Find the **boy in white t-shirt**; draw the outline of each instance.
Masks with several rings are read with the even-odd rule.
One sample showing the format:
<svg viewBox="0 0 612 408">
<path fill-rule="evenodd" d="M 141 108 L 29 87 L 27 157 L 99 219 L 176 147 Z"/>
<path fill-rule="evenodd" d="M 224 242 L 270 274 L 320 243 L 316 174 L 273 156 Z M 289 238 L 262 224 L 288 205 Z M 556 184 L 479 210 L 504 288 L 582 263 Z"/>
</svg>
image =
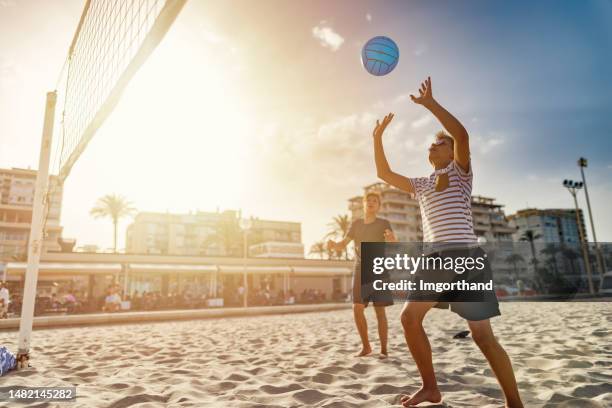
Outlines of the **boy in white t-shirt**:
<svg viewBox="0 0 612 408">
<path fill-rule="evenodd" d="M 423 221 L 424 241 L 439 247 L 463 245 L 476 242 L 473 227 L 471 204 L 472 171 L 470 157 L 469 136 L 463 125 L 433 98 L 431 82 L 430 77 L 420 85 L 419 96 L 411 96 L 412 101 L 425 107 L 439 120 L 448 133 L 439 132 L 429 149 L 429 160 L 435 171 L 428 177 L 408 178 L 391 171 L 383 150 L 382 137 L 385 129 L 393 118 L 394 114 L 388 114 L 380 124 L 378 120 L 373 135 L 377 175 L 389 184 L 415 195 L 419 202 Z M 458 302 L 450 305 L 451 310 L 466 319 L 476 343 L 488 361 L 503 391 L 508 408 L 523 408 L 509 356 L 494 337 L 489 318 L 500 314 L 494 294 L 493 299 L 478 303 Z M 421 376 L 423 383 L 421 389 L 412 395 L 401 397 L 402 406 L 414 406 L 426 401 L 436 403 L 442 400 L 433 368 L 431 347 L 422 323 L 429 309 L 440 305 L 435 301 L 408 301 L 404 306 L 401 317 L 407 343 Z"/>
</svg>

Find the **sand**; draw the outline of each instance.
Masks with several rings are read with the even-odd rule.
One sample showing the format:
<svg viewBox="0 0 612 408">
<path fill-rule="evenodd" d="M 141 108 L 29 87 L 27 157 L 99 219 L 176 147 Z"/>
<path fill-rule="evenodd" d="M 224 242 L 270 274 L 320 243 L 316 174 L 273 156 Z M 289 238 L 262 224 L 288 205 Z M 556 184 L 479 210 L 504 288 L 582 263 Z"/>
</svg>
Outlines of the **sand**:
<svg viewBox="0 0 612 408">
<path fill-rule="evenodd" d="M 350 310 L 317 313 L 142 324 L 37 330 L 33 336 L 33 368 L 0 378 L 1 391 L 16 385 L 41 386 L 77 386 L 78 400 L 71 403 L 37 403 L 30 406 L 97 407 L 296 407 L 307 406 L 330 407 L 380 407 L 397 405 L 399 393 L 411 393 L 419 387 L 419 376 L 405 345 L 399 321 L 400 304 L 388 309 L 390 328 L 390 357 L 384 361 L 372 356 L 361 358 L 352 357 L 359 345 Z M 501 318 L 492 319 L 495 331 L 511 357 L 526 407 L 612 407 L 612 303 L 504 303 Z M 471 339 L 453 340 L 451 335 L 466 328 L 465 322 L 450 312 L 435 309 L 425 321 L 434 351 L 434 361 L 444 399 L 437 407 L 503 407 L 502 396 L 490 369 Z M 0 332 L 0 344 L 16 349 L 17 332 Z M 367 310 L 373 347 L 378 347 L 374 314 Z"/>
</svg>

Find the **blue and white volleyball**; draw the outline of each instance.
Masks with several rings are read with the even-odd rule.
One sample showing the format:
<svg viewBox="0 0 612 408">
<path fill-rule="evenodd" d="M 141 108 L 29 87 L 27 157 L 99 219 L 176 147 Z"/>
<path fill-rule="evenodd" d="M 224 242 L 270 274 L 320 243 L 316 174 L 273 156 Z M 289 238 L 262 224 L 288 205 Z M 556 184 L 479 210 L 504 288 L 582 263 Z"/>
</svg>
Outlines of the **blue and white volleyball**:
<svg viewBox="0 0 612 408">
<path fill-rule="evenodd" d="M 389 74 L 397 66 L 399 58 L 399 49 L 396 43 L 391 39 L 385 36 L 378 36 L 369 40 L 364 46 L 362 50 L 362 63 L 365 69 L 371 74 L 377 76 L 381 76 Z"/>
</svg>

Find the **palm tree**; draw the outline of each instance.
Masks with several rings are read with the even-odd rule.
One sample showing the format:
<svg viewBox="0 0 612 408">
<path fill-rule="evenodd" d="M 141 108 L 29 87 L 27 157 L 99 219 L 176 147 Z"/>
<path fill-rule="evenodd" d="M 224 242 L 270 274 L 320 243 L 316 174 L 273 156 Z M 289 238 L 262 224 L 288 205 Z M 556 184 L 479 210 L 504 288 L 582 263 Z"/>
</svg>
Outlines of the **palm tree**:
<svg viewBox="0 0 612 408">
<path fill-rule="evenodd" d="M 541 235 L 536 233 L 531 230 L 526 230 L 519 239 L 522 241 L 528 241 L 530 245 L 532 256 L 531 262 L 534 266 L 534 276 L 540 287 L 542 287 L 541 278 L 540 280 L 539 274 L 538 261 L 536 256 L 536 252 L 534 242 L 537 239 L 541 237 Z"/>
<path fill-rule="evenodd" d="M 223 214 L 218 220 L 214 228 L 214 232 L 207 237 L 202 244 L 203 249 L 208 253 L 209 246 L 215 246 L 226 256 L 241 256 L 240 254 L 244 252 L 242 234 L 238 221 L 232 214 Z M 255 243 L 250 238 L 248 244 L 251 245 Z"/>
<path fill-rule="evenodd" d="M 350 228 L 351 223 L 350 219 L 348 215 L 338 215 L 332 218 L 332 222 L 327 225 L 333 229 L 327 234 L 326 234 L 325 238 L 344 238 L 348 232 Z M 346 261 L 349 257 L 347 248 L 343 250 Z"/>
<path fill-rule="evenodd" d="M 115 194 L 108 194 L 98 199 L 94 207 L 90 211 L 90 215 L 97 219 L 102 218 L 110 217 L 113 223 L 114 230 L 113 237 L 113 244 L 114 252 L 117 252 L 117 243 L 118 223 L 120 219 L 131 215 L 137 210 L 132 207 L 130 202 L 123 196 Z"/>
<path fill-rule="evenodd" d="M 550 243 L 552 244 L 547 244 L 546 246 L 541 252 L 549 256 L 548 261 L 548 263 L 552 266 L 554 273 L 555 276 L 557 276 L 559 271 L 558 270 L 556 256 L 560 251 L 560 249 L 557 245 Z"/>
<path fill-rule="evenodd" d="M 535 247 L 534 242 L 535 240 L 540 238 L 541 236 L 542 235 L 538 234 L 531 230 L 526 230 L 522 235 L 520 238 L 521 241 L 528 241 L 530 244 L 530 246 L 532 254 L 532 262 L 534 265 L 536 272 L 538 268 L 538 263 L 536 255 Z"/>
<path fill-rule="evenodd" d="M 509 255 L 509 256 L 505 258 L 505 262 L 511 264 L 513 267 L 515 277 L 515 281 L 519 279 L 517 264 L 520 263 L 524 263 L 524 259 L 520 254 L 516 254 L 514 253 Z"/>
<path fill-rule="evenodd" d="M 310 249 L 309 254 L 319 254 L 322 260 L 323 258 L 324 260 L 324 255 L 328 252 L 326 248 L 325 242 L 321 241 L 318 241 L 313 244 Z"/>
<path fill-rule="evenodd" d="M 570 266 L 572 271 L 572 275 L 575 275 L 576 271 L 575 270 L 575 262 L 579 255 L 576 251 L 571 248 L 570 248 L 565 247 L 562 251 L 562 255 L 570 262 Z"/>
</svg>

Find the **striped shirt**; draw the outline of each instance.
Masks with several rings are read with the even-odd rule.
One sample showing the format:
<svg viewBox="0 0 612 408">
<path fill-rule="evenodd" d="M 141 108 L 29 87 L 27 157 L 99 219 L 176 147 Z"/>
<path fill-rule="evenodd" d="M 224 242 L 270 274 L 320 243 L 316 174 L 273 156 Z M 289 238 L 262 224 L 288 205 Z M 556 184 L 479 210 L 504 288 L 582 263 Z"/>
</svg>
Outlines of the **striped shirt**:
<svg viewBox="0 0 612 408">
<path fill-rule="evenodd" d="M 471 206 L 472 174 L 471 165 L 468 172 L 464 171 L 454 160 L 448 172 L 449 184 L 445 190 L 439 192 L 435 191 L 435 185 L 436 177 L 434 172 L 428 177 L 410 178 L 415 194 L 420 206 L 423 228 L 423 242 L 470 243 L 477 242 L 477 238 L 474 232 Z"/>
</svg>

